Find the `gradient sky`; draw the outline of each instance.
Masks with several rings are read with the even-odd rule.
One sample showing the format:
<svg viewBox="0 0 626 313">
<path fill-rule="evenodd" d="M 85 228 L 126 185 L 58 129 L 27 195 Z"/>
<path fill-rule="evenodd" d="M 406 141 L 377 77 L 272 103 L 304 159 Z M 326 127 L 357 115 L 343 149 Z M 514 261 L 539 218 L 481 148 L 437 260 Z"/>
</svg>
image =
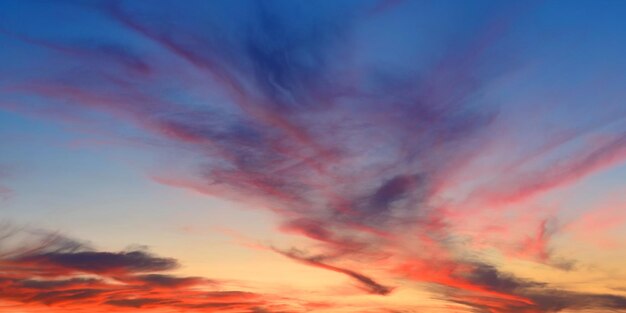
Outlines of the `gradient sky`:
<svg viewBox="0 0 626 313">
<path fill-rule="evenodd" d="M 626 1 L 419 1 L 415 0 L 303 1 L 51 1 L 1 0 L 0 5 L 0 312 L 21 313 L 181 312 L 512 313 L 573 312 L 626 312 L 626 29 Z"/>
</svg>

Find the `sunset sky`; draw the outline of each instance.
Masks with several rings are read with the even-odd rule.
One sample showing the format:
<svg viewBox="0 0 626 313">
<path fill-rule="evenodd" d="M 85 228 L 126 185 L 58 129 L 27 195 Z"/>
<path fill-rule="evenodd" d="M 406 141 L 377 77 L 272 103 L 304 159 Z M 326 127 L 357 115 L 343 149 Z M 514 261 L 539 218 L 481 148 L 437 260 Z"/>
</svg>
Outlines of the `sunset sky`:
<svg viewBox="0 0 626 313">
<path fill-rule="evenodd" d="M 192 313 L 213 312 L 236 313 L 469 313 L 626 312 L 626 1 L 560 1 L 276 0 L 144 1 L 80 0 L 46 1 L 0 0 L 0 313 Z"/>
</svg>

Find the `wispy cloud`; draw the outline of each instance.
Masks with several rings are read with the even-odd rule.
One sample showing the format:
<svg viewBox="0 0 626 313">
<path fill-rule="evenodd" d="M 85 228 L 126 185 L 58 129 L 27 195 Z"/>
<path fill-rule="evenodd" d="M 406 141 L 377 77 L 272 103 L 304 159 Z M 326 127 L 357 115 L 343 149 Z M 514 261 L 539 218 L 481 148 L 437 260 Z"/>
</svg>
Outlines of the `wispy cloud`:
<svg viewBox="0 0 626 313">
<path fill-rule="evenodd" d="M 212 312 L 252 312 L 265 306 L 271 297 L 251 292 L 225 289 L 219 282 L 198 277 L 181 277 L 166 273 L 178 266 L 176 259 L 158 257 L 146 251 L 136 250 L 117 252 L 107 252 L 94 250 L 83 244 L 57 234 L 12 227 L 5 223 L 0 230 L 0 284 L 2 288 L 0 300 L 15 302 L 24 309 L 45 307 L 54 312 L 69 309 L 76 312 L 103 312 L 117 308 L 185 310 L 192 312 L 204 312 L 210 308 Z"/>
<path fill-rule="evenodd" d="M 362 274 L 345 268 L 334 266 L 324 262 L 325 256 L 306 256 L 300 251 L 294 249 L 287 251 L 276 251 L 281 254 L 308 265 L 344 274 L 358 282 L 368 292 L 373 294 L 384 295 L 389 294 L 393 288 L 384 286 L 375 281 L 371 278 Z"/>
<path fill-rule="evenodd" d="M 13 190 L 5 185 L 8 175 L 9 177 L 7 169 L 0 165 L 0 201 L 3 201 L 8 200 L 13 193 Z"/>
</svg>

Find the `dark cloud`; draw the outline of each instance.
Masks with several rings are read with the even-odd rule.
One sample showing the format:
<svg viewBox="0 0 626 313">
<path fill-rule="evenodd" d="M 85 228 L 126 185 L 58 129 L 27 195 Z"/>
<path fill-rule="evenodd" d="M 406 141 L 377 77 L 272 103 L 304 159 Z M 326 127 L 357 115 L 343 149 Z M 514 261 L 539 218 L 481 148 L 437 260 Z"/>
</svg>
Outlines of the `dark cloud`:
<svg viewBox="0 0 626 313">
<path fill-rule="evenodd" d="M 485 264 L 475 264 L 473 270 L 465 277 L 472 283 L 479 286 L 484 286 L 491 290 L 502 292 L 513 293 L 519 290 L 524 289 L 543 286 L 544 284 L 529 281 L 517 278 L 514 276 L 509 274 L 503 273 L 495 268 L 494 266 Z"/>
<path fill-rule="evenodd" d="M 290 251 L 283 251 L 275 250 L 278 252 L 290 258 L 308 265 L 344 274 L 358 282 L 363 288 L 365 290 L 372 294 L 385 295 L 389 294 L 394 288 L 386 286 L 380 284 L 369 277 L 360 273 L 344 268 L 336 266 L 323 262 L 325 258 L 324 256 L 306 256 L 300 251 L 291 249 Z"/>
<path fill-rule="evenodd" d="M 566 309 L 581 310 L 596 310 L 600 309 L 611 310 L 626 310 L 626 297 L 613 295 L 601 294 L 595 294 L 548 289 L 546 290 L 540 290 L 528 296 L 536 303 L 536 306 L 545 312 L 558 312 Z"/>
<path fill-rule="evenodd" d="M 102 312 L 112 307 L 141 308 L 156 308 L 196 312 L 205 311 L 210 308 L 217 312 L 239 312 L 252 310 L 260 305 L 270 304 L 263 295 L 251 292 L 224 289 L 220 282 L 198 277 L 181 277 L 160 272 L 173 269 L 177 263 L 174 259 L 158 257 L 145 251 L 109 252 L 96 251 L 75 241 L 56 234 L 11 227 L 8 225 L 0 227 L 0 248 L 11 247 L 0 256 L 0 300 L 6 300 L 25 305 L 44 305 L 53 309 L 65 308 L 80 312 Z"/>
<path fill-rule="evenodd" d="M 452 289 L 448 290 L 449 300 L 475 308 L 479 312 L 540 312 L 544 313 L 553 312 L 560 312 L 567 309 L 572 310 L 626 310 L 626 297 L 614 295 L 577 292 L 557 289 L 546 283 L 538 282 L 520 278 L 514 275 L 502 272 L 491 265 L 480 263 L 473 263 L 473 269 L 464 277 L 475 286 L 482 287 L 486 290 L 501 293 L 500 295 L 495 294 L 487 295 Z"/>
<path fill-rule="evenodd" d="M 102 282 L 100 279 L 88 278 L 70 278 L 72 279 L 58 280 L 37 280 L 31 279 L 23 280 L 19 281 L 19 286 L 24 288 L 33 289 L 55 289 L 71 287 L 80 286 L 91 285 L 95 285 Z"/>
<path fill-rule="evenodd" d="M 96 297 L 103 292 L 103 290 L 95 289 L 71 289 L 69 290 L 47 291 L 37 293 L 32 297 L 26 300 L 25 302 L 39 302 L 48 305 L 59 303 L 76 302 L 80 302 L 80 300 L 91 299 Z"/>
<path fill-rule="evenodd" d="M 411 206 L 419 206 L 422 199 L 418 198 L 424 195 L 419 193 L 425 193 L 425 189 L 423 185 L 424 181 L 423 177 L 419 175 L 397 175 L 384 182 L 369 196 L 358 204 L 362 207 L 359 211 L 367 217 L 379 217 L 390 213 L 395 203 L 409 196 L 414 196 L 411 202 Z"/>
<path fill-rule="evenodd" d="M 104 303 L 106 304 L 121 307 L 125 307 L 140 308 L 146 305 L 168 305 L 177 302 L 176 300 L 170 300 L 143 298 L 138 298 L 134 299 L 125 299 L 109 300 Z"/>
<path fill-rule="evenodd" d="M 65 253 L 49 253 L 37 255 L 29 255 L 18 259 L 17 262 L 21 262 L 44 266 L 60 267 L 69 270 L 82 271 L 90 273 L 125 272 L 140 272 L 161 271 L 173 269 L 177 266 L 177 262 L 173 259 L 161 258 L 155 257 L 148 253 L 141 251 L 120 252 L 118 253 L 100 252 L 84 251 L 85 252 Z"/>
<path fill-rule="evenodd" d="M 175 288 L 200 284 L 207 282 L 205 279 L 198 277 L 178 277 L 169 275 L 157 274 L 150 274 L 146 275 L 142 275 L 134 276 L 133 278 L 146 284 L 152 286 L 158 286 L 170 288 Z"/>
</svg>

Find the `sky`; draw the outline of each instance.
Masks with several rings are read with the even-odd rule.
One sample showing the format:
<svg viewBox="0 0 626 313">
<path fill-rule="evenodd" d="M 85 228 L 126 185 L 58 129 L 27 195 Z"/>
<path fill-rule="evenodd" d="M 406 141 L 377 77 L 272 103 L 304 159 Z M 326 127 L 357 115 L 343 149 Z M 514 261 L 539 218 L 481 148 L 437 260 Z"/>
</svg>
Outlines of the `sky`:
<svg viewBox="0 0 626 313">
<path fill-rule="evenodd" d="M 626 1 L 449 1 L 387 0 L 77 1 L 4 0 L 0 2 L 0 312 L 145 313 L 204 312 L 247 313 L 471 313 L 626 312 L 626 44 Z"/>
</svg>

